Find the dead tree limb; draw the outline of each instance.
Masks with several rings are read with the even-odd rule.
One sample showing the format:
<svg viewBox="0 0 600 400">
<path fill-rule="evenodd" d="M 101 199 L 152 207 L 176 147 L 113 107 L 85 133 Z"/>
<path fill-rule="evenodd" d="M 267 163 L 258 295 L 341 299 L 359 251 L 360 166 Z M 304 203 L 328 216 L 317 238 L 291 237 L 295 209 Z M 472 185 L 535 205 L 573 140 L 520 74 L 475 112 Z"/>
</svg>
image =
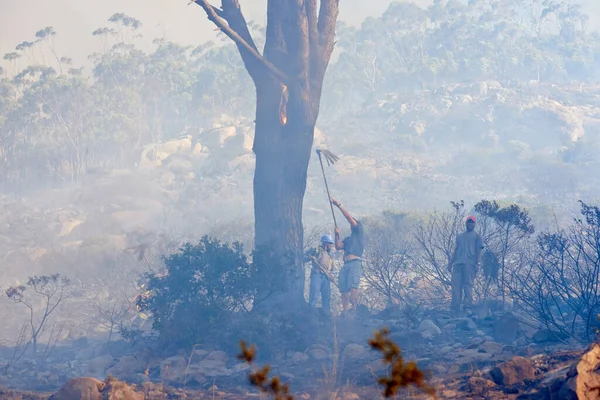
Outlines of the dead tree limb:
<svg viewBox="0 0 600 400">
<path fill-rule="evenodd" d="M 248 53 L 268 70 L 279 80 L 286 85 L 288 81 L 288 77 L 260 54 L 252 41 L 252 45 L 242 38 L 226 21 L 230 19 L 226 20 L 220 17 L 213 6 L 206 0 L 196 0 L 195 3 L 196 4 L 203 8 L 207 15 L 208 19 L 212 22 L 240 48 L 241 55 L 245 58 L 244 53 Z M 224 10 L 219 13 L 226 18 L 229 18 L 227 12 Z M 244 23 L 245 29 L 247 32 L 247 28 L 240 9 L 240 16 Z M 247 68 L 249 72 L 256 70 L 253 68 Z M 229 3 L 237 3 L 237 1 L 232 1 L 230 0 Z M 255 79 L 256 77 L 251 72 L 251 76 Z M 246 58 L 244 60 L 245 64 L 248 66 Z M 226 4 L 228 2 L 225 1 L 222 3 Z M 239 11 L 239 2 L 237 5 Z"/>
</svg>

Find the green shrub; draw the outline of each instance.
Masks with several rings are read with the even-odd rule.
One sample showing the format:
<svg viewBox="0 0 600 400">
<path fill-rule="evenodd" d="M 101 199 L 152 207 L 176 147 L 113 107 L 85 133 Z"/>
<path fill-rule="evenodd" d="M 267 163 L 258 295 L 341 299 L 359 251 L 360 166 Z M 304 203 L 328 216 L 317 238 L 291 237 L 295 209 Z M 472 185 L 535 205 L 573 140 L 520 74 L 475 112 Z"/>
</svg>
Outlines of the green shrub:
<svg viewBox="0 0 600 400">
<path fill-rule="evenodd" d="M 197 343 L 207 343 L 217 345 L 230 339 L 223 329 L 232 319 L 236 312 L 246 313 L 251 305 L 256 292 L 257 269 L 244 252 L 242 244 L 235 242 L 231 244 L 222 243 L 217 239 L 204 236 L 196 246 L 186 242 L 178 252 L 164 258 L 166 273 L 163 277 L 153 273 L 147 274 L 147 285 L 148 295 L 140 298 L 138 304 L 142 311 L 150 313 L 153 319 L 152 327 L 161 343 L 178 348 L 188 348 Z"/>
</svg>

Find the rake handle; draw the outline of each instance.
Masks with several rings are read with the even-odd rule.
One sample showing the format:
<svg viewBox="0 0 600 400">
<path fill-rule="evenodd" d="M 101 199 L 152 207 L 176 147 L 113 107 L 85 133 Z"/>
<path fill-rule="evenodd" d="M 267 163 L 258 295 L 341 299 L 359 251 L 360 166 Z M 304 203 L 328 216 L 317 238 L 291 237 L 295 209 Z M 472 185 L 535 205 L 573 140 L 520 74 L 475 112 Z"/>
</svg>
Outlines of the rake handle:
<svg viewBox="0 0 600 400">
<path fill-rule="evenodd" d="M 335 215 L 332 202 L 331 203 L 331 198 L 325 174 L 324 167 L 322 162 L 321 153 L 320 151 L 316 151 L 319 157 L 320 164 L 322 171 L 323 176 L 326 189 L 333 218 L 335 228 L 337 228 L 337 224 Z"/>
<path fill-rule="evenodd" d="M 331 283 L 333 283 L 339 291 L 339 287 L 338 285 L 333 278 L 333 276 L 332 276 L 324 270 L 318 261 L 314 256 L 311 256 L 311 258 L 321 271 L 323 273 L 327 276 Z"/>
</svg>

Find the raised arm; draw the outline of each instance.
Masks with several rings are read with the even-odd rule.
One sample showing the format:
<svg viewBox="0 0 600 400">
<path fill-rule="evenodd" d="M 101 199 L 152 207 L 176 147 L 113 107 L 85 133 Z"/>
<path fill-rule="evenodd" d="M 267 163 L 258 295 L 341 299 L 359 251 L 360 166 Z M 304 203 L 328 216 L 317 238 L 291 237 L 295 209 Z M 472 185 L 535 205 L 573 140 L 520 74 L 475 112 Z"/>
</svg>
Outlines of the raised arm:
<svg viewBox="0 0 600 400">
<path fill-rule="evenodd" d="M 351 226 L 351 228 L 356 228 L 358 225 L 357 221 L 352 217 L 348 211 L 343 208 L 341 203 L 332 197 L 331 200 L 332 204 L 336 206 L 342 213 Z"/>
</svg>

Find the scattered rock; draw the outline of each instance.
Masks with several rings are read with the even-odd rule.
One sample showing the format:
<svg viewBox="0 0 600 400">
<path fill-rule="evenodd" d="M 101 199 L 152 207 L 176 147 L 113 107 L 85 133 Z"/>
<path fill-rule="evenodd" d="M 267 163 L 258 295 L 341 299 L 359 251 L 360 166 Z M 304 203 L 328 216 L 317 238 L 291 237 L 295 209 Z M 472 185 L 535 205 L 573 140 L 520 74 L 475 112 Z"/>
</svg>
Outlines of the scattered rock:
<svg viewBox="0 0 600 400">
<path fill-rule="evenodd" d="M 213 351 L 201 361 L 196 364 L 191 365 L 188 369 L 188 373 L 199 374 L 208 377 L 229 376 L 233 374 L 233 371 L 227 367 L 226 363 L 229 357 L 224 351 Z"/>
<path fill-rule="evenodd" d="M 196 348 L 193 353 L 193 359 L 196 360 L 200 360 L 205 358 L 209 353 L 208 351 L 202 349 Z"/>
<path fill-rule="evenodd" d="M 324 346 L 317 344 L 311 346 L 304 352 L 312 359 L 318 361 L 325 360 L 329 358 L 329 354 L 330 354 L 329 350 Z"/>
<path fill-rule="evenodd" d="M 57 392 L 48 399 L 51 400 L 79 400 L 83 399 L 90 400 L 103 400 L 102 391 L 105 387 L 105 383 L 94 378 L 88 377 L 78 377 L 70 380 Z"/>
<path fill-rule="evenodd" d="M 366 358 L 368 355 L 368 351 L 366 347 L 360 344 L 354 343 L 349 343 L 344 349 L 342 354 L 342 358 L 346 360 L 351 359 L 357 359 Z"/>
<path fill-rule="evenodd" d="M 160 363 L 160 378 L 165 382 L 173 384 L 181 384 L 184 382 L 186 369 L 187 365 L 187 360 L 182 356 L 174 356 L 168 358 Z"/>
<path fill-rule="evenodd" d="M 523 357 L 515 356 L 509 361 L 503 363 L 493 368 L 490 372 L 492 378 L 496 384 L 506 386 L 513 386 L 521 384 L 528 380 L 535 379 L 535 369 L 531 361 Z"/>
<path fill-rule="evenodd" d="M 402 349 L 420 351 L 422 350 L 425 343 L 424 339 L 421 333 L 418 331 L 410 330 L 412 331 L 398 332 L 394 332 L 389 335 L 391 340 L 398 344 Z"/>
<path fill-rule="evenodd" d="M 553 332 L 546 330 L 537 330 L 533 335 L 532 340 L 536 343 L 541 344 L 556 343 L 561 341 L 561 339 L 565 339 L 565 336 L 558 332 Z"/>
<path fill-rule="evenodd" d="M 119 360 L 116 364 L 106 370 L 106 373 L 120 378 L 125 379 L 130 375 L 137 373 L 143 373 L 147 366 L 146 362 L 132 355 L 126 355 Z"/>
<path fill-rule="evenodd" d="M 418 328 L 418 330 L 425 339 L 431 339 L 436 337 L 442 334 L 441 330 L 431 319 L 426 319 L 421 322 Z"/>
<path fill-rule="evenodd" d="M 145 395 L 141 393 L 136 390 L 131 386 L 123 382 L 116 379 L 107 379 L 105 382 L 105 386 L 102 391 L 103 399 L 112 400 L 145 400 Z M 85 400 L 85 396 L 81 398 Z"/>
<path fill-rule="evenodd" d="M 483 396 L 488 392 L 490 388 L 491 388 L 497 385 L 490 380 L 479 377 L 471 377 L 468 382 L 467 388 L 469 392 L 470 392 L 474 395 Z"/>
<path fill-rule="evenodd" d="M 493 323 L 493 331 L 492 335 L 495 340 L 502 343 L 510 343 L 517 339 L 518 335 L 519 325 L 519 320 L 513 313 L 509 312 L 504 314 Z"/>
<path fill-rule="evenodd" d="M 477 349 L 464 349 L 455 353 L 449 353 L 447 357 L 448 358 L 452 359 L 452 357 L 456 358 L 456 365 L 467 365 L 471 366 L 480 363 L 488 361 L 492 359 L 492 355 L 491 354 L 479 352 Z M 463 368 L 459 370 L 463 370 Z"/>
<path fill-rule="evenodd" d="M 104 373 L 117 362 L 115 360 L 111 355 L 102 355 L 91 360 L 87 363 L 85 369 L 84 368 L 85 373 L 91 376 L 104 378 L 106 374 Z"/>
<path fill-rule="evenodd" d="M 495 355 L 499 354 L 503 352 L 504 345 L 500 343 L 495 342 L 491 341 L 486 341 L 479 345 L 480 352 L 481 351 Z"/>
<path fill-rule="evenodd" d="M 291 362 L 297 364 L 305 363 L 309 360 L 309 356 L 307 354 L 299 352 L 294 352 L 289 355 L 288 356 Z"/>
<path fill-rule="evenodd" d="M 228 361 L 229 357 L 224 351 L 214 351 L 210 353 L 203 359 L 206 361 L 210 360 L 211 361 L 216 361 L 220 362 L 225 363 Z"/>
<path fill-rule="evenodd" d="M 458 330 L 467 331 L 476 331 L 477 329 L 477 324 L 470 318 L 455 318 L 457 319 L 450 320 L 449 323 L 452 323 L 456 325 L 456 329 Z"/>
</svg>

